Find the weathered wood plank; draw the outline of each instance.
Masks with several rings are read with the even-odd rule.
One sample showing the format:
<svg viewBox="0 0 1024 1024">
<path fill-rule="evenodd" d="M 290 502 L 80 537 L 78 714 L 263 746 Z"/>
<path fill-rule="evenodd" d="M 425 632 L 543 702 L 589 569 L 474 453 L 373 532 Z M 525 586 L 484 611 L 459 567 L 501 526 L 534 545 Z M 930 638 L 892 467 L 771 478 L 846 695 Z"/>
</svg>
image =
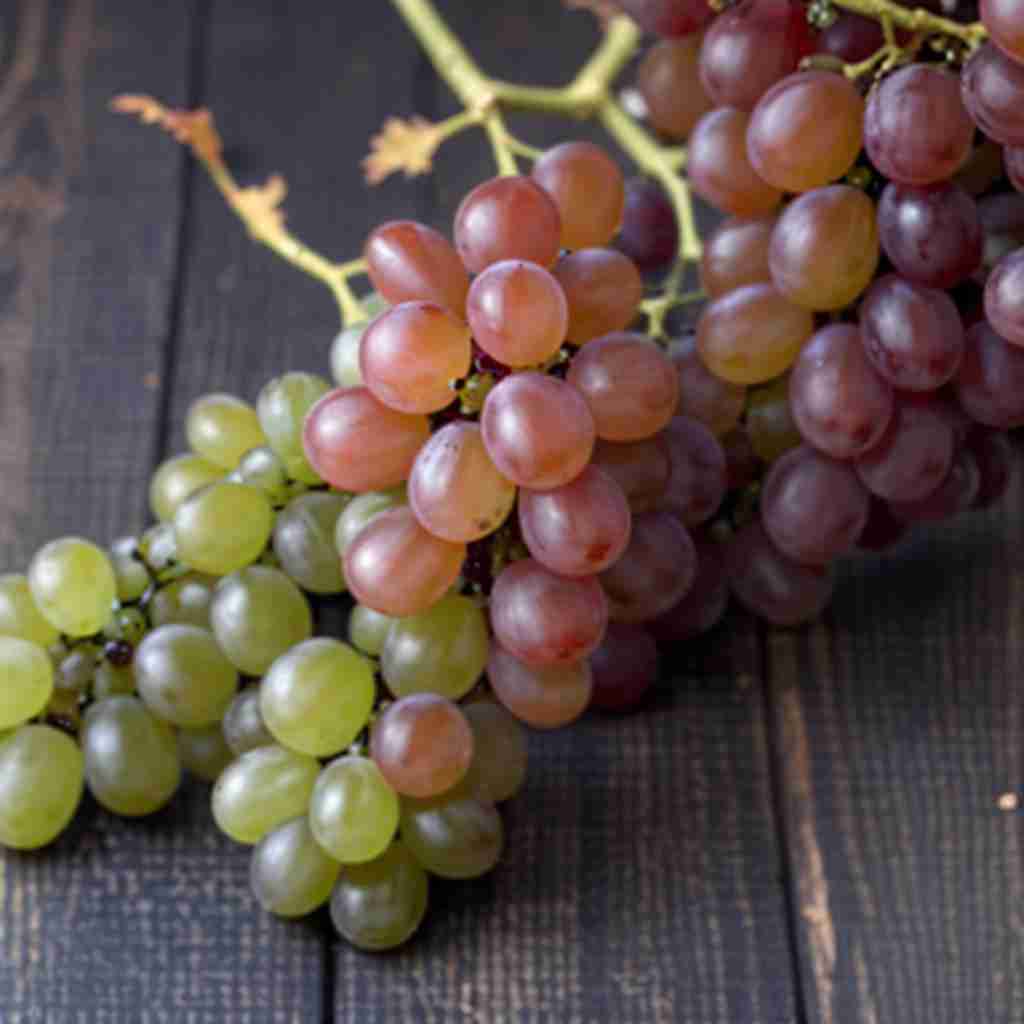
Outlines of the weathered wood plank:
<svg viewBox="0 0 1024 1024">
<path fill-rule="evenodd" d="M 1020 815 L 999 807 L 1001 795 L 1021 796 L 1024 736 L 1018 691 L 1022 677 L 1021 603 L 1024 560 L 1018 539 L 1023 496 L 1019 483 L 1000 509 L 917 535 L 887 557 L 862 559 L 847 572 L 824 624 L 804 635 L 775 633 L 769 637 L 771 685 L 799 928 L 801 962 L 810 1020 L 827 1024 L 897 1020 L 919 1024 L 1024 1020 Z"/>
</svg>

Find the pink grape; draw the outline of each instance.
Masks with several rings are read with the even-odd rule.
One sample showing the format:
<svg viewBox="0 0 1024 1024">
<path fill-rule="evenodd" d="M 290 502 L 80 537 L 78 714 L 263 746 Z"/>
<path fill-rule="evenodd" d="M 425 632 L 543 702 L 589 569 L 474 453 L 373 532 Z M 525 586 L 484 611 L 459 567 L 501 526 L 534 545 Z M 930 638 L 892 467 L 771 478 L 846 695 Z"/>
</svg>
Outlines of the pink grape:
<svg viewBox="0 0 1024 1024">
<path fill-rule="evenodd" d="M 488 455 L 479 425 L 468 421 L 457 421 L 444 426 L 422 447 L 413 465 L 408 484 L 409 504 L 421 525 L 434 536 L 453 542 L 466 542 L 478 539 L 494 531 L 505 521 L 515 501 L 516 486 L 501 474 Z"/>
<path fill-rule="evenodd" d="M 727 488 L 727 465 L 723 445 L 703 424 L 683 416 L 673 418 L 663 434 L 668 450 L 671 468 L 668 485 L 659 507 L 671 512 L 689 527 L 704 522 L 716 512 L 725 496 Z"/>
<path fill-rule="evenodd" d="M 558 574 L 573 577 L 594 575 L 619 560 L 629 541 L 631 521 L 629 505 L 622 489 L 611 475 L 597 466 L 591 465 L 569 483 L 548 491 L 522 490 L 519 495 L 518 512 L 521 531 L 530 554 L 545 567 Z"/>
<path fill-rule="evenodd" d="M 989 427 L 1005 429 L 1024 426 L 1024 348 L 1010 344 L 992 329 L 991 325 L 982 320 L 967 332 L 965 355 L 955 382 L 957 396 L 961 405 L 972 419 Z"/>
<path fill-rule="evenodd" d="M 985 314 L 993 329 L 1009 343 L 1024 347 L 1024 247 L 1002 258 L 991 272 L 985 284 L 984 302 Z"/>
<path fill-rule="evenodd" d="M 699 421 L 718 437 L 726 434 L 738 424 L 746 407 L 747 389 L 742 385 L 730 383 L 716 376 L 705 367 L 698 350 L 695 335 L 691 333 L 669 343 L 668 354 L 677 372 L 679 387 L 677 414 Z"/>
<path fill-rule="evenodd" d="M 971 117 L 988 138 L 1005 145 L 1024 145 L 1024 65 L 1010 59 L 992 43 L 984 43 L 972 56 L 963 69 L 960 80 L 963 101 Z"/>
<path fill-rule="evenodd" d="M 491 650 L 487 668 L 487 675 L 496 697 L 514 715 L 527 724 L 539 729 L 554 729 L 568 724 L 578 718 L 588 706 L 592 693 L 592 674 L 589 661 L 585 659 L 570 663 L 548 666 L 533 666 L 525 663 L 495 643 Z"/>
<path fill-rule="evenodd" d="M 590 459 L 596 435 L 594 419 L 583 396 L 566 382 L 534 372 L 523 372 L 507 377 L 492 389 L 485 400 L 480 422 L 487 451 L 500 473 L 518 485 L 535 489 L 549 489 L 568 482 L 580 474 Z"/>
<path fill-rule="evenodd" d="M 1009 57 L 1018 63 L 1024 64 L 1024 3 L 1020 0 L 980 0 L 980 14 L 982 22 L 988 30 L 994 43 Z"/>
<path fill-rule="evenodd" d="M 419 450 L 430 436 L 430 426 L 425 416 L 401 413 L 383 404 L 366 387 L 337 389 L 326 394 L 310 410 L 304 423 L 303 442 L 305 455 L 316 472 L 330 485 L 340 490 L 354 492 L 389 489 L 406 480 Z"/>
<path fill-rule="evenodd" d="M 636 442 L 615 442 L 599 441 L 595 447 L 592 462 L 613 477 L 625 494 L 632 513 L 646 511 L 655 507 L 664 494 L 668 483 L 671 469 L 668 449 L 661 434 L 656 437 Z"/>
<path fill-rule="evenodd" d="M 540 666 L 566 664 L 586 657 L 600 641 L 608 620 L 608 602 L 595 576 L 571 579 L 554 574 L 534 559 L 522 559 L 507 566 L 495 581 L 490 600 L 491 625 L 496 639 L 507 651 L 528 664 Z"/>
<path fill-rule="evenodd" d="M 956 454 L 949 470 L 943 480 L 933 491 L 916 501 L 892 503 L 891 510 L 896 517 L 912 522 L 936 522 L 952 518 L 970 508 L 977 497 L 980 487 L 980 471 L 976 460 L 970 449 L 963 447 Z"/>
<path fill-rule="evenodd" d="M 347 547 L 344 558 L 345 577 L 350 591 L 357 601 L 385 615 L 403 617 L 419 614 L 433 606 L 456 582 L 466 555 L 465 546 L 444 541 L 428 533 L 419 523 L 408 506 L 399 506 L 379 513 L 361 530 Z"/>
<path fill-rule="evenodd" d="M 583 395 L 593 415 L 598 438 L 614 441 L 634 441 L 653 436 L 665 426 L 675 413 L 679 398 L 678 377 L 669 358 L 659 346 L 643 335 L 622 332 L 606 335 L 589 343 L 574 356 L 566 381 Z"/>
<path fill-rule="evenodd" d="M 697 573 L 693 583 L 682 599 L 647 625 L 659 645 L 667 649 L 676 648 L 688 640 L 712 629 L 722 618 L 728 605 L 729 591 L 722 545 L 706 537 L 694 537 L 697 556 Z"/>
</svg>

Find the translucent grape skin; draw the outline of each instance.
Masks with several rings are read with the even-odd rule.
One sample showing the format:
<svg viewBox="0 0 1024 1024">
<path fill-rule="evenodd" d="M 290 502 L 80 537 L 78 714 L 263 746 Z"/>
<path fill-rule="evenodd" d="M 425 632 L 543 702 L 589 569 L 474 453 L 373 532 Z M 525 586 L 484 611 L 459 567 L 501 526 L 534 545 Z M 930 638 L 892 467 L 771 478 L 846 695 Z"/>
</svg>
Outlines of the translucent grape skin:
<svg viewBox="0 0 1024 1024">
<path fill-rule="evenodd" d="M 302 439 L 303 423 L 310 408 L 331 389 L 327 379 L 315 374 L 299 372 L 290 372 L 271 380 L 262 388 L 257 400 L 257 413 L 260 425 L 270 447 L 282 462 L 289 478 L 311 485 L 321 483 L 320 477 L 311 467 L 303 451 Z"/>
<path fill-rule="evenodd" d="M 645 697 L 657 678 L 658 666 L 657 646 L 651 634 L 639 626 L 612 622 L 601 645 L 592 653 L 590 660 L 593 677 L 593 690 L 591 705 L 604 711 L 622 712 L 636 707 Z"/>
<path fill-rule="evenodd" d="M 694 537 L 697 554 L 697 573 L 693 583 L 682 599 L 664 613 L 645 625 L 660 647 L 671 650 L 714 627 L 724 615 L 728 604 L 729 590 L 722 545 L 705 537 Z"/>
<path fill-rule="evenodd" d="M 746 432 L 753 451 L 763 462 L 771 464 L 787 452 L 799 446 L 802 438 L 790 410 L 788 376 L 784 376 L 750 392 L 746 416 Z"/>
<path fill-rule="evenodd" d="M 769 247 L 775 217 L 764 217 L 752 219 L 730 218 L 720 224 L 705 241 L 700 266 L 701 285 L 710 298 L 716 298 L 743 285 L 770 282 Z"/>
<path fill-rule="evenodd" d="M 17 637 L 47 647 L 59 639 L 59 630 L 54 626 L 41 614 L 32 597 L 27 577 L 21 574 L 0 574 L 0 635 Z"/>
<path fill-rule="evenodd" d="M 593 684 L 589 660 L 585 658 L 572 663 L 543 667 L 529 665 L 515 657 L 496 643 L 492 648 L 487 671 L 492 688 L 497 698 L 515 717 L 536 729 L 556 729 L 569 724 L 583 714 L 591 700 Z"/>
<path fill-rule="evenodd" d="M 222 772 L 213 790 L 212 799 L 213 816 L 221 831 L 236 842 L 253 846 L 286 822 L 306 813 L 320 768 L 319 762 L 313 758 L 276 745 L 258 747 L 243 754 Z"/>
<path fill-rule="evenodd" d="M 466 879 L 478 877 L 493 869 L 500 858 L 504 845 L 504 830 L 502 820 L 494 805 L 472 797 L 454 795 L 423 801 L 405 800 L 402 805 L 401 828 L 403 841 L 415 858 L 431 874 L 450 879 Z"/>
<path fill-rule="evenodd" d="M 794 561 L 809 565 L 823 565 L 853 549 L 868 519 L 870 500 L 869 494 L 849 464 L 830 459 L 805 445 L 785 454 L 773 465 L 764 482 L 760 505 L 762 521 L 766 532 L 779 551 Z"/>
<path fill-rule="evenodd" d="M 771 284 L 757 284 L 739 288 L 709 303 L 704 309 L 697 327 L 697 346 L 705 366 L 714 374 L 727 382 L 739 385 L 757 384 L 773 379 L 790 367 L 814 329 L 813 313 L 788 301 Z"/>
<path fill-rule="evenodd" d="M 332 377 L 337 385 L 342 388 L 359 387 L 364 385 L 359 360 L 362 338 L 369 325 L 368 321 L 354 323 L 338 332 L 332 343 L 329 355 L 329 361 Z"/>
<path fill-rule="evenodd" d="M 148 634 L 136 650 L 133 663 L 139 695 L 150 711 L 162 720 L 184 728 L 202 728 L 220 721 L 237 692 L 238 672 L 221 650 L 211 632 L 195 626 L 174 624 L 162 626 Z"/>
<path fill-rule="evenodd" d="M 344 553 L 344 572 L 352 595 L 360 602 L 384 614 L 400 617 L 418 614 L 430 608 L 455 584 L 465 558 L 465 545 L 449 543 L 425 531 L 408 507 L 402 506 L 381 512 L 361 531 Z"/>
<path fill-rule="evenodd" d="M 328 393 L 310 411 L 304 426 L 304 447 L 308 460 L 324 480 L 337 489 L 357 493 L 391 488 L 405 481 L 418 451 L 430 436 L 429 423 L 425 416 L 400 413 L 381 403 L 367 387 L 334 390 Z"/>
<path fill-rule="evenodd" d="M 536 489 L 549 489 L 568 482 L 581 472 L 590 459 L 596 435 L 594 419 L 583 396 L 566 382 L 534 372 L 524 372 L 507 377 L 490 391 L 485 401 L 480 422 L 487 451 L 500 473 L 520 486 Z"/>
<path fill-rule="evenodd" d="M 358 603 L 352 610 L 349 620 L 348 631 L 350 642 L 360 651 L 372 657 L 379 657 L 382 652 L 390 627 L 396 620 Z"/>
<path fill-rule="evenodd" d="M 681 600 L 695 580 L 697 569 L 696 549 L 688 531 L 672 514 L 655 510 L 635 517 L 630 543 L 621 560 L 600 575 L 600 585 L 607 596 L 610 619 L 615 622 L 638 623 L 650 621 L 666 611 Z"/>
<path fill-rule="evenodd" d="M 342 866 L 324 851 L 315 839 L 306 817 L 299 817 L 280 826 L 263 838 L 253 851 L 250 869 L 250 885 L 257 902 L 267 911 L 286 918 L 306 916 L 329 901 Z"/>
<path fill-rule="evenodd" d="M 470 331 L 465 322 L 444 308 L 433 303 L 414 301 L 394 306 L 374 320 L 363 337 L 360 347 L 360 371 L 366 386 L 381 403 L 398 412 L 410 414 L 435 412 L 450 404 L 456 398 L 450 382 L 467 376 L 471 361 Z"/>
<path fill-rule="evenodd" d="M 643 294 L 643 281 L 637 268 L 628 257 L 612 249 L 590 248 L 563 254 L 551 270 L 566 296 L 568 312 L 566 339 L 580 346 L 599 336 L 626 328 L 635 317 Z"/>
<path fill-rule="evenodd" d="M 210 629 L 210 608 L 216 583 L 216 578 L 196 573 L 190 573 L 160 588 L 154 593 L 149 607 L 150 619 L 154 627 L 175 623 L 188 624 Z"/>
<path fill-rule="evenodd" d="M 990 139 L 1005 145 L 1024 145 L 1024 65 L 1007 57 L 995 44 L 988 42 L 978 48 L 964 66 L 960 80 L 962 96 L 966 109 L 975 123 Z"/>
<path fill-rule="evenodd" d="M 453 245 L 441 234 L 429 226 L 409 220 L 382 223 L 369 235 L 363 249 L 363 257 L 367 263 L 367 273 L 374 287 L 389 303 L 396 304 L 417 300 L 435 303 L 461 315 L 464 310 L 469 284 L 469 277 Z"/>
<path fill-rule="evenodd" d="M 84 785 L 83 757 L 77 743 L 63 732 L 46 725 L 27 725 L 0 738 L 0 846 L 20 850 L 34 850 L 53 842 L 69 824 L 80 802 Z"/>
<path fill-rule="evenodd" d="M 853 324 L 832 324 L 818 331 L 800 353 L 789 378 L 789 399 L 793 417 L 805 441 L 836 459 L 853 458 L 869 450 L 882 436 L 891 418 L 894 406 L 893 388 L 874 368 L 867 357 L 859 329 Z"/>
<path fill-rule="evenodd" d="M 375 697 L 374 675 L 370 662 L 348 645 L 328 637 L 317 637 L 298 644 L 276 659 L 260 683 L 260 712 L 266 727 L 279 743 L 294 751 L 314 757 L 331 757 L 350 745 L 368 722 Z"/>
<path fill-rule="evenodd" d="M 225 713 L 222 723 L 222 728 L 227 744 L 237 758 L 250 750 L 265 746 L 275 746 L 275 740 L 267 728 L 260 710 L 260 692 L 258 686 L 250 686 L 238 693 Z"/>
<path fill-rule="evenodd" d="M 942 481 L 932 492 L 915 501 L 891 503 L 891 510 L 895 516 L 910 522 L 937 522 L 950 519 L 968 510 L 974 503 L 980 488 L 980 471 L 974 456 L 969 448 L 961 447 L 956 451 L 951 467 Z"/>
<path fill-rule="evenodd" d="M 704 87 L 716 106 L 752 110 L 765 92 L 780 79 L 795 71 L 801 59 L 812 51 L 814 42 L 804 7 L 790 0 L 742 0 L 716 18 L 705 35 L 700 54 L 700 77 Z"/>
<path fill-rule="evenodd" d="M 678 141 L 685 141 L 696 122 L 716 105 L 707 94 L 700 78 L 700 54 L 702 38 L 699 34 L 679 38 L 660 40 L 647 51 L 638 69 L 636 82 L 646 106 L 648 121 L 661 136 Z"/>
<path fill-rule="evenodd" d="M 991 272 L 985 284 L 984 305 L 986 318 L 996 332 L 1009 343 L 1024 347 L 1024 247 L 1002 258 Z"/>
<path fill-rule="evenodd" d="M 181 759 L 181 765 L 188 773 L 205 782 L 216 782 L 221 773 L 235 758 L 234 752 L 228 745 L 219 721 L 200 729 L 178 729 L 178 755 Z"/>
<path fill-rule="evenodd" d="M 750 117 L 744 112 L 729 108 L 718 108 L 701 118 L 691 133 L 688 148 L 688 174 L 694 192 L 720 210 L 736 217 L 759 217 L 772 213 L 778 206 L 782 197 L 781 190 L 768 183 L 755 169 L 748 156 L 747 140 Z"/>
<path fill-rule="evenodd" d="M 119 695 L 97 701 L 86 711 L 80 736 L 86 782 L 92 795 L 105 808 L 123 817 L 145 816 L 159 810 L 171 800 L 181 781 L 182 770 L 174 732 L 170 725 L 150 713 L 139 699 L 133 696 Z"/>
<path fill-rule="evenodd" d="M 406 504 L 406 492 L 404 486 L 386 491 L 368 492 L 355 496 L 346 506 L 338 520 L 335 531 L 335 545 L 339 554 L 343 556 L 350 545 L 366 525 L 380 513 L 388 509 Z"/>
<path fill-rule="evenodd" d="M 690 35 L 714 17 L 716 11 L 704 0 L 621 0 L 620 6 L 631 17 L 649 34 L 666 37 L 678 37 Z"/>
<path fill-rule="evenodd" d="M 572 360 L 566 381 L 582 394 L 593 416 L 598 438 L 614 441 L 634 441 L 653 436 L 665 426 L 675 413 L 679 398 L 679 382 L 670 359 L 661 348 L 644 335 L 619 332 L 596 339 L 584 347 Z"/>
<path fill-rule="evenodd" d="M 429 798 L 449 791 L 465 776 L 473 755 L 473 733 L 461 710 L 453 702 L 435 694 L 420 693 L 404 697 L 387 707 L 376 719 L 370 737 L 370 754 L 388 784 L 402 796 Z"/>
<path fill-rule="evenodd" d="M 310 492 L 296 497 L 277 515 L 273 535 L 273 549 L 283 571 L 306 591 L 320 595 L 339 594 L 346 588 L 335 543 L 337 522 L 350 500 L 348 496 L 336 493 Z"/>
<path fill-rule="evenodd" d="M 886 186 L 878 202 L 877 215 L 880 243 L 886 255 L 901 275 L 923 286 L 948 289 L 964 280 L 977 270 L 981 262 L 983 237 L 978 205 L 970 195 L 954 183 L 945 182 L 921 188 L 892 182 Z"/>
<path fill-rule="evenodd" d="M 701 360 L 696 341 L 696 335 L 691 333 L 670 342 L 667 352 L 676 370 L 679 384 L 679 400 L 676 413 L 700 422 L 718 437 L 726 434 L 738 424 L 746 406 L 747 390 L 744 386 L 729 383 L 711 373 Z"/>
<path fill-rule="evenodd" d="M 171 522 L 178 507 L 188 497 L 204 487 L 223 479 L 225 472 L 224 468 L 211 462 L 199 455 L 190 452 L 175 456 L 162 462 L 152 477 L 149 486 L 149 504 L 155 518 L 161 522 Z"/>
<path fill-rule="evenodd" d="M 781 191 L 801 193 L 836 181 L 849 171 L 861 150 L 864 102 L 856 86 L 843 76 L 824 71 L 811 70 L 792 74 L 778 82 L 761 97 L 751 116 L 746 134 L 747 151 L 752 168 L 767 184 Z"/>
<path fill-rule="evenodd" d="M 265 566 L 255 565 L 232 574 L 219 582 L 210 608 L 211 626 L 219 647 L 238 670 L 250 676 L 261 676 L 276 658 L 311 636 L 313 625 L 310 606 L 297 586 L 282 571 Z"/>
<path fill-rule="evenodd" d="M 864 115 L 864 145 L 871 162 L 885 177 L 903 184 L 926 185 L 949 179 L 966 159 L 973 143 L 974 125 L 962 102 L 958 76 L 936 65 L 915 63 L 897 70 L 882 80 L 869 95 Z"/>
<path fill-rule="evenodd" d="M 117 595 L 117 582 L 108 555 L 94 544 L 79 537 L 63 537 L 43 546 L 34 555 L 28 569 L 28 587 L 36 607 L 49 624 L 72 637 L 85 636 L 99 632 L 110 618 L 110 609 Z"/>
<path fill-rule="evenodd" d="M 247 485 L 225 482 L 219 482 L 191 496 L 176 511 L 174 519 L 174 537 L 180 558 L 195 570 L 213 575 L 225 575 L 245 567 L 258 559 L 270 539 L 273 525 L 273 511 L 269 501 L 263 492 Z"/>
<path fill-rule="evenodd" d="M 688 527 L 707 521 L 717 510 L 725 497 L 727 486 L 727 465 L 724 451 L 720 442 L 703 424 L 683 416 L 676 416 L 663 434 L 670 461 L 670 476 L 666 490 L 658 504 L 659 509 L 669 511 Z"/>
<path fill-rule="evenodd" d="M 981 20 L 989 32 L 993 41 L 1003 53 L 1018 63 L 1024 64 L 1024 24 L 1022 24 L 1020 0 L 981 0 L 980 7 Z"/>
<path fill-rule="evenodd" d="M 398 826 L 400 809 L 399 798 L 370 758 L 350 755 L 336 759 L 324 768 L 319 775 L 311 797 L 309 820 L 313 835 L 321 847 L 337 861 L 347 864 L 367 862 L 381 856 L 392 842 Z"/>
<path fill-rule="evenodd" d="M 215 393 L 202 396 L 192 403 L 187 414 L 185 428 L 189 446 L 197 454 L 214 464 L 230 471 L 245 452 L 266 443 L 256 412 L 249 404 L 230 394 Z"/>
<path fill-rule="evenodd" d="M 954 440 L 952 428 L 939 403 L 932 398 L 904 396 L 896 404 L 893 416 L 886 431 L 872 448 L 857 458 L 855 465 L 862 482 L 876 495 L 889 501 L 912 501 L 924 497 L 940 483 L 948 471 L 954 454 Z"/>
<path fill-rule="evenodd" d="M 832 595 L 834 583 L 830 570 L 822 567 L 800 565 L 785 556 L 774 547 L 760 522 L 754 521 L 746 526 L 729 541 L 726 553 L 726 568 L 732 592 L 742 604 L 755 614 L 777 626 L 789 627 L 801 625 L 815 619 L 824 610 Z"/>
<path fill-rule="evenodd" d="M 467 774 L 460 786 L 462 790 L 485 802 L 498 803 L 512 798 L 521 790 L 526 781 L 528 758 L 527 736 L 519 720 L 498 702 L 487 699 L 475 701 L 464 706 L 463 711 L 474 735 L 474 754 Z"/>
<path fill-rule="evenodd" d="M 608 620 L 608 605 L 604 592 L 594 577 L 571 579 L 556 575 L 533 559 L 522 559 L 507 566 L 499 575 L 492 590 L 490 608 L 492 630 L 497 641 L 514 656 L 531 665 L 542 666 L 570 663 L 588 655 L 600 641 Z"/>
<path fill-rule="evenodd" d="M 595 447 L 591 465 L 601 468 L 612 477 L 623 491 L 632 512 L 646 511 L 654 507 L 664 494 L 670 475 L 670 465 L 667 447 L 661 434 L 656 437 L 639 442 L 619 443 L 599 441 Z"/>
<path fill-rule="evenodd" d="M 632 261 L 641 272 L 652 272 L 662 269 L 673 260 L 679 245 L 679 230 L 673 207 L 660 185 L 646 178 L 638 177 L 627 180 L 622 223 L 614 246 Z"/>
<path fill-rule="evenodd" d="M 624 181 L 620 168 L 604 149 L 586 141 L 575 141 L 560 144 L 548 150 L 534 163 L 531 176 L 554 201 L 559 211 L 561 224 L 561 246 L 567 250 L 607 245 L 615 233 L 621 220 L 624 200 Z"/>
<path fill-rule="evenodd" d="M 831 25 L 822 30 L 818 38 L 818 53 L 833 55 L 846 63 L 854 63 L 864 60 L 878 51 L 884 45 L 884 37 L 880 24 L 875 20 L 849 11 L 839 10 L 838 15 Z"/>
<path fill-rule="evenodd" d="M 548 491 L 521 490 L 518 507 L 519 524 L 524 541 L 533 558 L 552 571 L 563 576 L 578 577 L 596 574 L 618 561 L 628 545 L 631 525 L 631 514 L 625 494 L 612 476 L 597 466 L 589 465 L 574 481 Z"/>
<path fill-rule="evenodd" d="M 148 571 L 139 559 L 135 557 L 137 545 L 137 537 L 121 537 L 113 542 L 108 549 L 108 557 L 115 575 L 118 599 L 123 605 L 140 599 L 151 583 Z"/>
<path fill-rule="evenodd" d="M 53 665 L 45 649 L 37 644 L 17 637 L 0 636 L 0 730 L 6 730 L 20 725 L 44 710 L 54 692 L 54 674 Z"/>
<path fill-rule="evenodd" d="M 556 278 L 543 267 L 519 260 L 510 260 L 492 264 L 475 278 L 470 288 L 466 306 L 467 316 L 474 340 L 493 358 L 510 367 L 523 367 L 542 363 L 556 353 L 564 340 L 569 320 L 569 309 L 565 294 Z"/>
<path fill-rule="evenodd" d="M 389 630 L 382 649 L 380 668 L 387 686 L 397 698 L 419 692 L 432 692 L 455 701 L 469 693 L 483 673 L 488 658 L 489 636 L 485 614 L 472 598 L 449 593 L 428 610 L 418 615 L 395 620 Z"/>
<path fill-rule="evenodd" d="M 871 282 L 878 264 L 880 252 L 874 203 L 863 191 L 846 185 L 833 185 L 807 192 L 788 205 L 774 227 L 770 244 L 769 260 L 773 282 L 780 293 L 796 305 L 816 311 L 837 311 L 853 302 Z"/>
<path fill-rule="evenodd" d="M 232 482 L 243 483 L 261 490 L 276 508 L 286 503 L 291 495 L 294 484 L 290 483 L 287 469 L 282 459 L 268 446 L 262 446 L 251 450 L 244 455 L 233 472 L 226 478 Z M 306 462 L 308 474 L 313 475 L 311 470 Z"/>
<path fill-rule="evenodd" d="M 479 424 L 459 420 L 447 425 L 434 434 L 417 455 L 409 480 L 408 489 L 409 504 L 421 525 L 434 536 L 453 542 L 466 542 L 478 539 L 496 530 L 507 518 L 515 502 L 517 488 L 496 467 L 487 451 Z"/>
<path fill-rule="evenodd" d="M 955 382 L 957 396 L 960 404 L 972 419 L 989 427 L 1007 429 L 1024 425 L 1024 348 L 1010 344 L 996 333 L 987 322 L 983 321 L 971 327 L 967 333 L 965 355 Z"/>
<path fill-rule="evenodd" d="M 549 268 L 558 255 L 561 233 L 561 220 L 556 204 L 546 191 L 530 178 L 521 176 L 503 176 L 491 179 L 475 187 L 462 201 L 455 215 L 454 228 L 455 246 L 466 268 L 472 273 L 479 273 L 495 262 L 511 259 L 526 260 Z"/>
<path fill-rule="evenodd" d="M 425 871 L 413 857 L 403 843 L 396 841 L 377 859 L 369 863 L 347 867 L 336 885 L 331 898 L 331 917 L 335 927 L 344 938 L 360 950 L 379 951 L 395 948 L 409 939 L 419 926 L 426 912 L 428 899 L 428 879 Z"/>
</svg>

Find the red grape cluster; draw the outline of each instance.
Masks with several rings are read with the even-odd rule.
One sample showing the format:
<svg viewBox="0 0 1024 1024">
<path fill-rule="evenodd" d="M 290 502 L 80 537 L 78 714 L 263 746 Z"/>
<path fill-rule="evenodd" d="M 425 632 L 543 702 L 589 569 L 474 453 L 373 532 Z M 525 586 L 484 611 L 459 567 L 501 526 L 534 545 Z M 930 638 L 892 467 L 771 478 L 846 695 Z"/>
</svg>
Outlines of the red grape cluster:
<svg viewBox="0 0 1024 1024">
<path fill-rule="evenodd" d="M 993 501 L 1006 489 L 1012 456 L 1005 430 L 1024 424 L 1024 153 L 1024 8 L 1017 0 L 981 4 L 981 17 L 992 38 L 975 49 L 951 39 L 931 48 L 913 45 L 890 64 L 879 24 L 845 11 L 818 30 L 815 11 L 794 0 L 742 0 L 716 16 L 699 0 L 623 0 L 623 7 L 660 38 L 646 54 L 637 73 L 649 120 L 662 137 L 688 142 L 687 172 L 694 192 L 728 216 L 705 245 L 700 274 L 709 299 L 693 336 L 675 343 L 684 412 L 713 430 L 726 452 L 731 486 L 746 490 L 732 506 L 723 569 L 738 600 L 773 624 L 794 625 L 816 617 L 832 594 L 831 562 L 858 546 L 878 549 L 893 543 L 914 522 L 941 520 Z"/>
</svg>

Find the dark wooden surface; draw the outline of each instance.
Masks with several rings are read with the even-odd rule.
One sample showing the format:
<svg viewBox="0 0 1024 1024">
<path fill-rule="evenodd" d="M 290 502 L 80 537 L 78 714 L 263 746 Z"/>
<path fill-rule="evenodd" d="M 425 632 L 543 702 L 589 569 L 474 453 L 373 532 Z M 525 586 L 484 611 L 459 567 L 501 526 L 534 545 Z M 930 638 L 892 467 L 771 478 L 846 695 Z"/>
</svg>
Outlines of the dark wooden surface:
<svg viewBox="0 0 1024 1024">
<path fill-rule="evenodd" d="M 120 822 L 88 803 L 67 836 L 42 855 L 0 857 L 0 1023 L 29 1022 L 502 1022 L 1006 1024 L 1024 1020 L 1021 817 L 997 802 L 1022 790 L 1020 491 L 1017 487 L 999 510 L 911 540 L 892 555 L 851 565 L 822 624 L 804 633 L 764 632 L 737 613 L 670 670 L 650 709 L 623 720 L 596 718 L 536 741 L 529 785 L 508 812 L 509 853 L 493 877 L 471 884 L 434 885 L 430 918 L 419 939 L 394 956 L 367 957 L 334 940 L 323 915 L 295 925 L 259 912 L 247 894 L 247 851 L 218 836 L 207 814 L 208 790 L 190 784 L 166 811 L 145 822 Z M 384 218 L 413 215 L 445 228 L 461 194 L 491 170 L 480 138 L 458 139 L 442 152 L 435 177 L 365 189 L 358 165 L 369 137 L 389 113 L 442 117 L 455 107 L 389 6 L 204 0 L 169 6 L 111 0 L 6 0 L 0 21 L 0 568 L 18 570 L 45 539 L 73 531 L 105 542 L 145 525 L 145 481 L 158 459 L 183 448 L 183 414 L 195 395 L 221 388 L 252 398 L 265 379 L 287 368 L 323 370 L 336 316 L 326 292 L 250 244 L 205 179 L 167 139 L 105 111 L 112 93 L 145 90 L 176 104 L 213 106 L 241 177 L 254 181 L 277 169 L 289 179 L 288 215 L 301 236 L 338 258 L 356 254 L 367 231 Z M 445 0 L 440 5 L 485 66 L 508 77 L 559 82 L 596 39 L 588 17 L 543 0 L 507 5 Z M 522 132 L 539 145 L 585 128 L 531 119 Z"/>
</svg>

